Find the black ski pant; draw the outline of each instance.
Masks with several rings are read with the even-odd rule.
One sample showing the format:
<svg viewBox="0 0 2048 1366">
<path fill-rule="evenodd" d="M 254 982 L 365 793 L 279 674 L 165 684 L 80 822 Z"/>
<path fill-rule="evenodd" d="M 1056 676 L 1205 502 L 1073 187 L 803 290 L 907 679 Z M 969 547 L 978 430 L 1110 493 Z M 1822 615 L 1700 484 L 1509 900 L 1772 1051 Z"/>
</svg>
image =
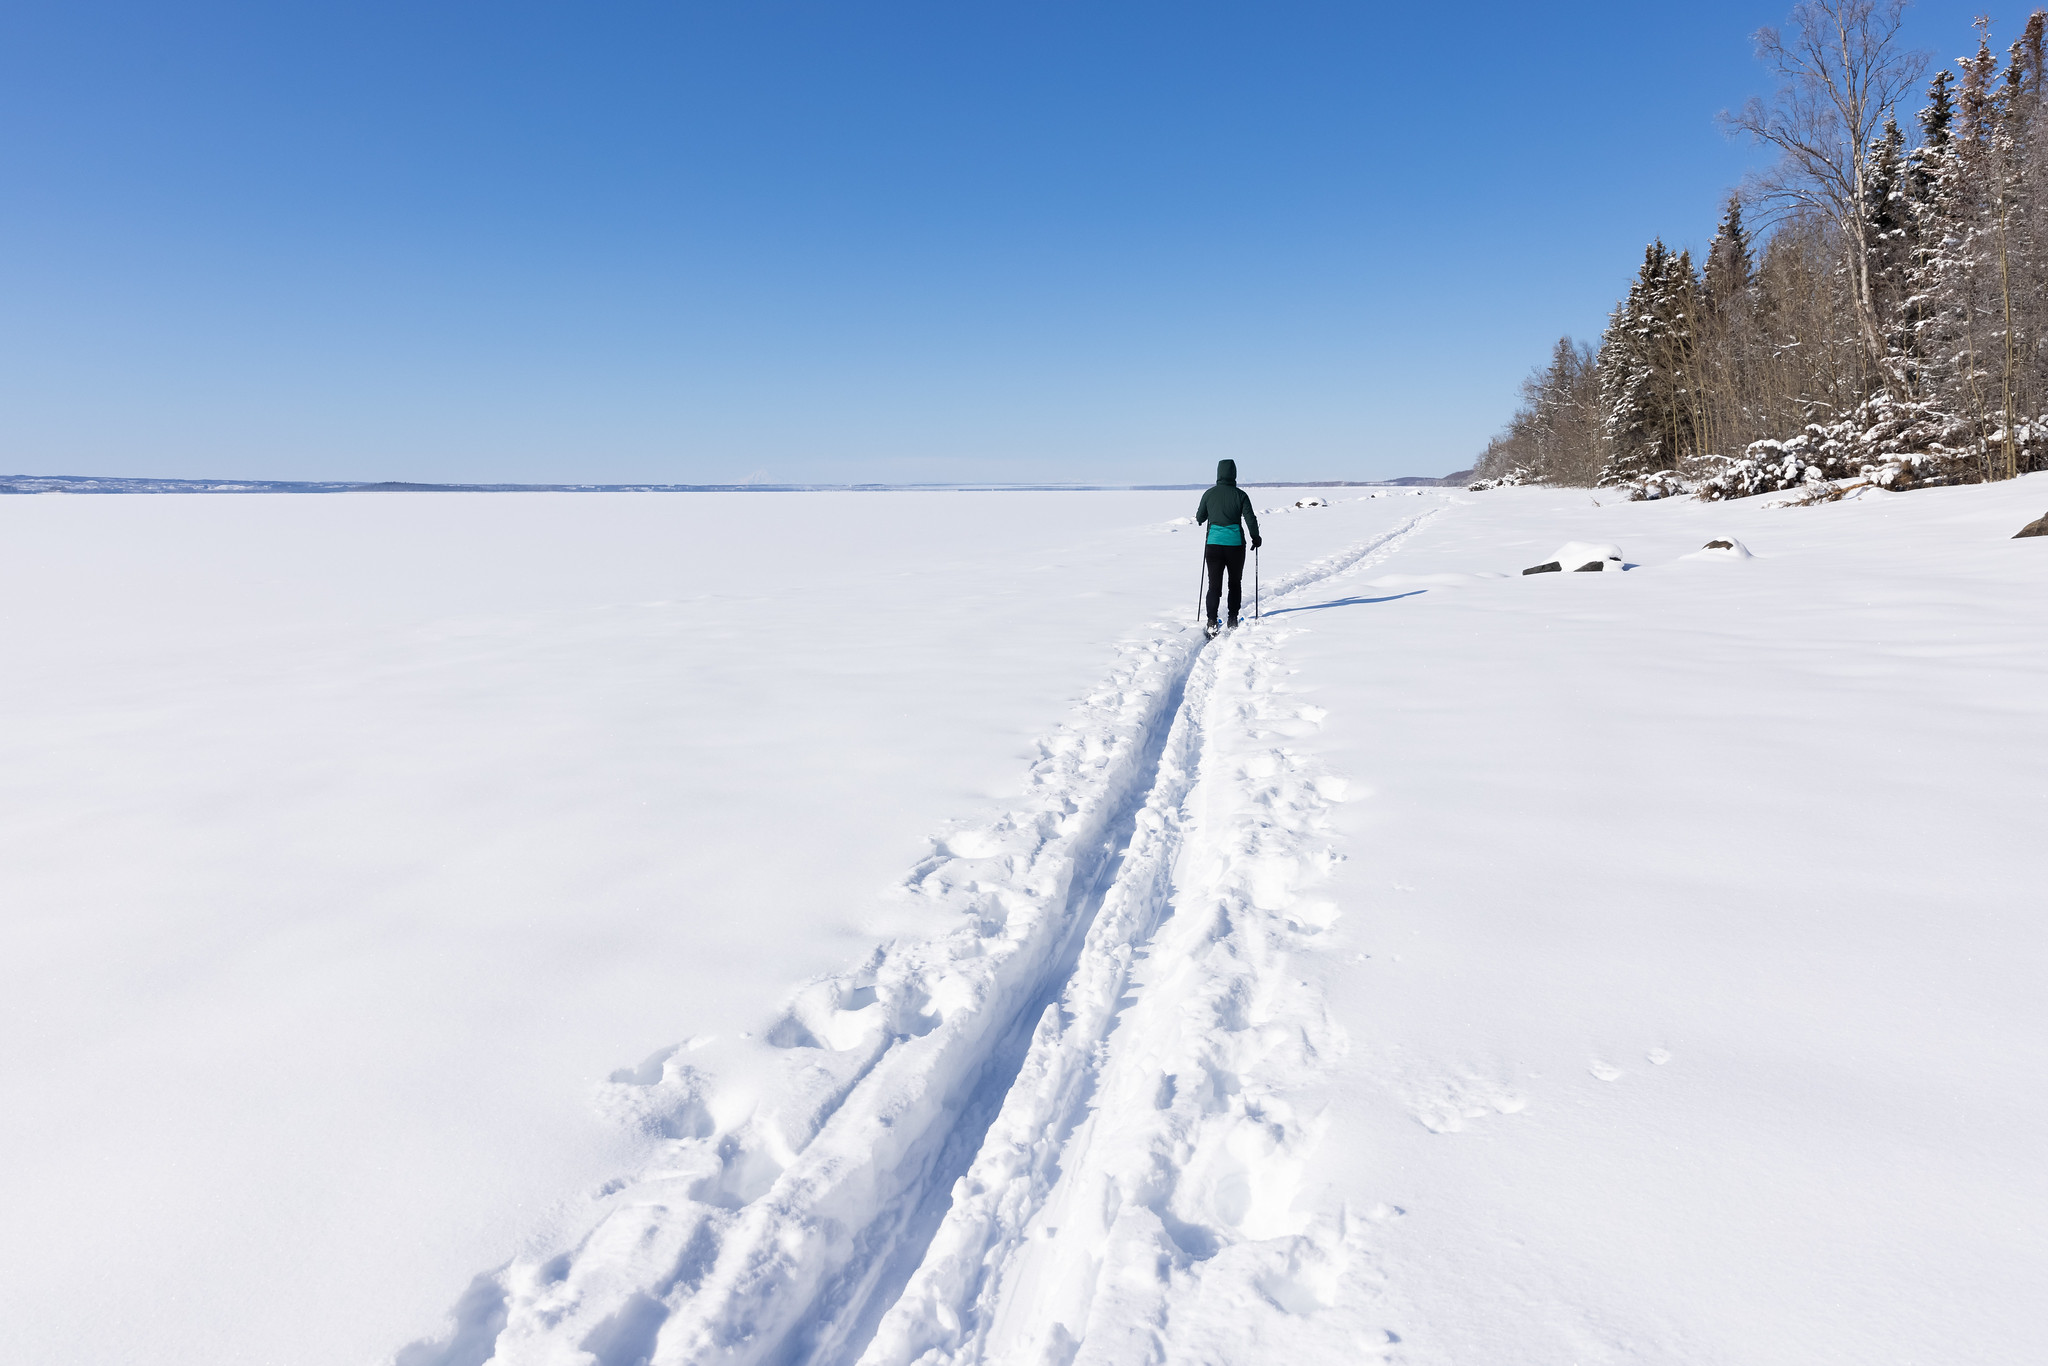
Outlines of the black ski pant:
<svg viewBox="0 0 2048 1366">
<path fill-rule="evenodd" d="M 1223 575 L 1227 571 L 1229 620 L 1234 623 L 1238 620 L 1241 604 L 1242 573 L 1245 563 L 1246 549 L 1244 545 L 1209 544 L 1204 548 L 1207 571 L 1206 620 L 1211 623 L 1217 622 L 1218 605 L 1223 586 Z"/>
</svg>

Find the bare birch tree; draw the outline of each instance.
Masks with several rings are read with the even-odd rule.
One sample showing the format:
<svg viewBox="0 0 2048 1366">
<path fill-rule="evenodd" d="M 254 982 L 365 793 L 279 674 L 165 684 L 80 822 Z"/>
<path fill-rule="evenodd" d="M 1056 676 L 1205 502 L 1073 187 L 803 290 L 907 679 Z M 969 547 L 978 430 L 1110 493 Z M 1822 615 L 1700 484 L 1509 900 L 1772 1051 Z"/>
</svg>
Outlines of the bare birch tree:
<svg viewBox="0 0 2048 1366">
<path fill-rule="evenodd" d="M 1901 49 L 1897 42 L 1906 0 L 1805 0 L 1792 11 L 1787 32 L 1766 26 L 1755 34 L 1758 55 L 1784 82 L 1772 104 L 1753 97 L 1739 114 L 1723 114 L 1724 125 L 1781 151 L 1779 166 L 1754 180 L 1752 198 L 1779 213 L 1801 210 L 1826 214 L 1836 224 L 1848 249 L 1852 293 L 1865 361 L 1887 387 L 1903 388 L 1897 366 L 1889 364 L 1871 260 L 1875 245 L 1866 215 L 1868 162 L 1864 151 L 1875 141 L 1884 122 L 1921 77 L 1928 57 Z"/>
</svg>

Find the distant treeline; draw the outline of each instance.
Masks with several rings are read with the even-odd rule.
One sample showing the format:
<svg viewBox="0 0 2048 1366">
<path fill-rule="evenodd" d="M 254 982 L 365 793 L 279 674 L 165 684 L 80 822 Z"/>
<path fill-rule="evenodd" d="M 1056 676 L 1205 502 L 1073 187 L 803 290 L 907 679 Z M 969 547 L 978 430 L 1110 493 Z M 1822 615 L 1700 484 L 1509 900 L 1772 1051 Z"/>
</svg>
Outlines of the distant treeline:
<svg viewBox="0 0 2048 1366">
<path fill-rule="evenodd" d="M 1523 405 L 1478 461 L 1476 475 L 1497 481 L 1620 486 L 1641 497 L 1694 489 L 1711 498 L 1863 478 L 1893 487 L 2006 478 L 2048 466 L 2048 127 L 2044 127 L 2044 12 L 2036 11 L 2000 60 L 1980 19 L 1978 50 L 1924 84 L 1926 57 L 1897 48 L 1902 0 L 1813 0 L 1794 9 L 1786 29 L 1757 33 L 1758 54 L 1785 82 L 1775 98 L 1723 116 L 1725 125 L 1781 152 L 1777 167 L 1732 196 L 1703 262 L 1654 241 L 1596 348 L 1565 338 L 1523 384 Z M 1901 102 L 1924 88 L 1924 106 L 1901 128 Z"/>
</svg>

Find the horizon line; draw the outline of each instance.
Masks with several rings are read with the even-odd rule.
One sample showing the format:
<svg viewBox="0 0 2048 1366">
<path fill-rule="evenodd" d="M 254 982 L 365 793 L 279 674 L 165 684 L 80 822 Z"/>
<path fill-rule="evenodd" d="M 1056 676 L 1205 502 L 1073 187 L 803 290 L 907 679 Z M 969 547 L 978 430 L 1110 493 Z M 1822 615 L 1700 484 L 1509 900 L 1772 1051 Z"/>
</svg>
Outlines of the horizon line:
<svg viewBox="0 0 2048 1366">
<path fill-rule="evenodd" d="M 983 480 L 882 483 L 751 482 L 692 484 L 641 482 L 603 483 L 453 483 L 404 481 L 252 480 L 60 475 L 0 475 L 0 494 L 32 495 L 41 493 L 128 494 L 342 493 L 355 492 L 427 493 L 434 492 L 834 492 L 1181 491 L 1209 488 L 1209 483 L 1102 483 Z M 1241 481 L 1246 488 L 1379 487 L 1447 486 L 1470 478 L 1469 469 L 1444 476 L 1412 476 L 1375 480 L 1338 479 Z"/>
</svg>

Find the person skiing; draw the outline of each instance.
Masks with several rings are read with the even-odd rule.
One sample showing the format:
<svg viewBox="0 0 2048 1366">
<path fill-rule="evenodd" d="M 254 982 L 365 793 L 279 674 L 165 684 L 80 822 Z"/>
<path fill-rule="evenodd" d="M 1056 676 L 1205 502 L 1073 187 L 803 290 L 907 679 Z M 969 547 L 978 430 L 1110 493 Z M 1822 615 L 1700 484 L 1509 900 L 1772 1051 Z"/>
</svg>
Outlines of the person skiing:
<svg viewBox="0 0 2048 1366">
<path fill-rule="evenodd" d="M 1205 547 L 1208 585 L 1206 599 L 1206 633 L 1213 637 L 1221 628 L 1218 623 L 1218 608 L 1225 572 L 1228 576 L 1228 627 L 1238 626 L 1247 529 L 1251 548 L 1256 549 L 1263 543 L 1251 499 L 1237 487 L 1235 461 L 1227 459 L 1219 461 L 1216 484 L 1201 495 L 1195 523 L 1208 526 Z"/>
</svg>

